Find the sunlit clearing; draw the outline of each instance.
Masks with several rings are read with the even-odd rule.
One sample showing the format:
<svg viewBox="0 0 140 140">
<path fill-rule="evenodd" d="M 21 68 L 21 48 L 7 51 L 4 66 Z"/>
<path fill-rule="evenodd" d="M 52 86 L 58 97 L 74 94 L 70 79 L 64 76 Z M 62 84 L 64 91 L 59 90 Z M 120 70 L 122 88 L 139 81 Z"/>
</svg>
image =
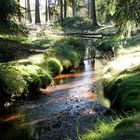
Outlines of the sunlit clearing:
<svg viewBox="0 0 140 140">
<path fill-rule="evenodd" d="M 119 56 L 114 60 L 110 62 L 109 63 L 107 67 L 110 68 L 112 69 L 110 70 L 115 72 L 119 71 L 123 71 L 122 70 L 130 68 L 139 64 L 140 64 L 140 46 L 138 46 L 138 47 L 126 49 L 121 49 L 119 53 Z M 111 76 L 108 74 L 106 74 L 105 77 L 108 78 Z"/>
<path fill-rule="evenodd" d="M 36 55 L 29 58 L 30 61 L 35 64 L 39 64 L 43 62 L 44 61 L 44 57 L 46 57 L 42 54 L 40 55 Z"/>
</svg>

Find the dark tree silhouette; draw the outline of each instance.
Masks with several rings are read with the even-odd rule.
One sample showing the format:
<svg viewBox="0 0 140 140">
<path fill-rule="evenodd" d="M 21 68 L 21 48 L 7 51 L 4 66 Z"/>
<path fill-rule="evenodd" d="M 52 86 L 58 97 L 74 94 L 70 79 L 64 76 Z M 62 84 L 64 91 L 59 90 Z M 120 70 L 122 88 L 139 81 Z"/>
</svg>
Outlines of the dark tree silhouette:
<svg viewBox="0 0 140 140">
<path fill-rule="evenodd" d="M 30 7 L 30 0 L 27 0 L 27 10 L 28 20 L 31 24 L 32 23 L 32 19 Z"/>
<path fill-rule="evenodd" d="M 95 1 L 97 0 L 91 0 L 91 17 L 93 21 L 93 26 L 98 26 L 97 22 L 96 11 L 96 5 Z"/>
<path fill-rule="evenodd" d="M 35 24 L 40 23 L 41 23 L 40 16 L 39 1 L 40 0 L 36 0 L 35 3 Z"/>
</svg>

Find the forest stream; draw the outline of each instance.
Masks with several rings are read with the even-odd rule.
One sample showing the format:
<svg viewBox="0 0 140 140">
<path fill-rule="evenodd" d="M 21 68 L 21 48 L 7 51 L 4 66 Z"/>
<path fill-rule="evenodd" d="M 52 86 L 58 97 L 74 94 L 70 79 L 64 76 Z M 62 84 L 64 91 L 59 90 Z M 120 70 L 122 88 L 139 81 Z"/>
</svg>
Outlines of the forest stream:
<svg viewBox="0 0 140 140">
<path fill-rule="evenodd" d="M 107 108 L 102 106 L 105 100 L 101 94 L 97 92 L 97 85 L 92 83 L 96 83 L 98 78 L 95 71 L 98 71 L 102 68 L 98 65 L 100 60 L 92 60 L 84 60 L 85 65 L 78 70 L 72 72 L 68 74 L 62 74 L 56 77 L 55 78 L 55 85 L 51 86 L 41 90 L 43 94 L 38 98 L 31 100 L 25 101 L 21 101 L 18 103 L 16 103 L 14 107 L 7 109 L 7 113 L 1 117 L 0 134 L 0 139 L 3 140 L 9 140 L 9 139 L 13 140 L 18 139 L 22 140 L 22 139 L 26 140 L 30 139 L 53 140 L 64 140 L 68 139 L 77 140 L 79 136 L 87 131 L 93 127 L 97 119 L 103 116 L 103 115 L 107 110 Z"/>
</svg>

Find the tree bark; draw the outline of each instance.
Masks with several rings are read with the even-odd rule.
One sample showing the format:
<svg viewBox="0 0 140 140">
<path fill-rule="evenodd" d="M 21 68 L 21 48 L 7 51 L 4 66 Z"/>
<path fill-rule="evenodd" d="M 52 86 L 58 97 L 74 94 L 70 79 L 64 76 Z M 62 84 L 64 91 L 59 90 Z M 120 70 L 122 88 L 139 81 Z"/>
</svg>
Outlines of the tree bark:
<svg viewBox="0 0 140 140">
<path fill-rule="evenodd" d="M 87 6 L 88 8 L 88 15 L 90 18 L 91 14 L 91 5 L 90 7 L 91 3 L 91 0 L 88 0 Z"/>
<path fill-rule="evenodd" d="M 25 0 L 25 22 L 27 19 L 27 0 Z"/>
<path fill-rule="evenodd" d="M 76 10 L 75 9 L 75 5 L 73 0 L 72 5 L 72 12 L 73 18 L 75 16 L 75 12 Z"/>
<path fill-rule="evenodd" d="M 95 0 L 91 0 L 91 17 L 93 21 L 92 22 L 93 26 L 98 26 L 97 22 L 96 13 L 96 5 Z"/>
<path fill-rule="evenodd" d="M 48 0 L 46 0 L 45 7 L 45 21 L 48 22 Z"/>
<path fill-rule="evenodd" d="M 40 16 L 39 1 L 40 0 L 36 0 L 35 5 L 35 24 L 40 23 L 41 23 Z"/>
<path fill-rule="evenodd" d="M 64 0 L 64 18 L 68 17 L 67 16 L 67 0 Z"/>
<path fill-rule="evenodd" d="M 19 6 L 18 9 L 18 19 L 20 23 L 21 21 L 21 17 L 20 4 L 20 0 L 17 0 L 18 6 Z"/>
<path fill-rule="evenodd" d="M 32 19 L 30 7 L 30 0 L 27 0 L 27 10 L 28 20 L 31 24 L 32 23 Z"/>
<path fill-rule="evenodd" d="M 63 0 L 60 0 L 60 16 L 61 24 L 63 24 Z"/>
</svg>

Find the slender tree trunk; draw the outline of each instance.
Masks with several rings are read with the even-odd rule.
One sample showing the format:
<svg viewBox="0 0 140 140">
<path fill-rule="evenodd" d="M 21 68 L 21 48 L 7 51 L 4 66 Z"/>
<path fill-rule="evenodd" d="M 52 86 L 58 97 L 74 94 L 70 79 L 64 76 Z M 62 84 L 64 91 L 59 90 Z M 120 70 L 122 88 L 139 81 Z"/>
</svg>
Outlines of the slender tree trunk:
<svg viewBox="0 0 140 140">
<path fill-rule="evenodd" d="M 68 17 L 67 16 L 67 0 L 64 0 L 64 18 Z"/>
<path fill-rule="evenodd" d="M 27 0 L 25 0 L 25 22 L 27 19 Z"/>
<path fill-rule="evenodd" d="M 32 19 L 30 7 L 30 0 L 27 0 L 27 8 L 28 20 L 31 24 L 32 23 Z"/>
<path fill-rule="evenodd" d="M 50 4 L 50 0 L 48 0 L 48 11 L 49 19 L 51 22 L 51 9 Z"/>
<path fill-rule="evenodd" d="M 63 0 L 60 0 L 60 16 L 61 24 L 63 24 Z"/>
<path fill-rule="evenodd" d="M 93 26 L 98 26 L 97 22 L 96 13 L 96 7 L 95 0 L 91 0 L 91 17 L 93 21 Z"/>
<path fill-rule="evenodd" d="M 37 23 L 41 23 L 40 16 L 39 1 L 40 0 L 36 0 L 35 3 L 35 25 Z"/>
<path fill-rule="evenodd" d="M 58 6 L 60 6 L 60 0 L 58 0 Z"/>
<path fill-rule="evenodd" d="M 45 21 L 48 22 L 48 0 L 46 0 L 45 7 Z"/>
<path fill-rule="evenodd" d="M 91 5 L 90 7 L 91 3 L 91 0 L 88 0 L 87 6 L 88 8 L 88 15 L 90 18 L 91 14 Z"/>
<path fill-rule="evenodd" d="M 73 1 L 72 6 L 72 14 L 74 18 L 75 15 L 75 5 Z"/>
<path fill-rule="evenodd" d="M 20 23 L 21 21 L 21 17 L 20 4 L 20 0 L 17 0 L 18 6 L 19 6 L 18 9 L 18 19 Z"/>
</svg>

